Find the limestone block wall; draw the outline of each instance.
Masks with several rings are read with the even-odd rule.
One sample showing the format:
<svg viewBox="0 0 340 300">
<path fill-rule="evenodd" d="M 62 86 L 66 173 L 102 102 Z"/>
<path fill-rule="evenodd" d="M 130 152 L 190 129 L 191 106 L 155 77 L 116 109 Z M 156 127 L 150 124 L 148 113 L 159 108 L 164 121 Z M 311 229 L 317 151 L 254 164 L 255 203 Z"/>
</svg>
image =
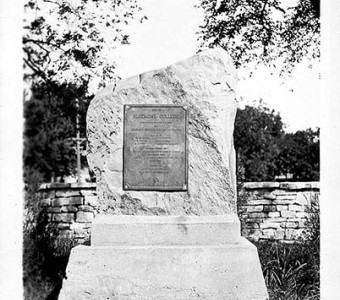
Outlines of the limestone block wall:
<svg viewBox="0 0 340 300">
<path fill-rule="evenodd" d="M 308 212 L 313 199 L 318 200 L 320 191 L 318 182 L 252 182 L 250 183 L 245 183 L 238 204 L 238 212 L 241 223 L 242 235 L 254 241 L 272 239 L 287 242 L 292 242 L 298 238 L 306 228 L 306 221 L 309 215 Z"/>
<path fill-rule="evenodd" d="M 76 239 L 78 243 L 83 243 L 89 238 L 92 221 L 96 213 L 97 200 L 95 183 L 83 183 L 79 186 L 77 183 L 44 184 L 40 186 L 40 190 L 41 196 L 40 205 L 45 213 L 47 214 L 49 222 L 56 225 L 60 233 L 64 235 L 71 235 Z"/>
<path fill-rule="evenodd" d="M 320 191 L 318 182 L 292 182 L 288 183 L 268 182 L 254 182 L 250 183 L 245 183 L 241 195 L 238 200 L 238 213 L 241 223 L 242 235 L 254 241 L 271 239 L 286 242 L 291 242 L 299 237 L 305 228 L 305 223 L 308 216 L 308 207 L 310 207 L 311 200 L 318 197 Z M 92 221 L 96 214 L 98 209 L 98 203 L 95 183 L 83 183 L 80 185 L 73 183 L 71 184 L 43 184 L 40 189 L 41 199 L 40 205 L 48 216 L 49 221 L 57 226 L 61 234 L 72 234 L 80 244 L 89 238 Z"/>
</svg>

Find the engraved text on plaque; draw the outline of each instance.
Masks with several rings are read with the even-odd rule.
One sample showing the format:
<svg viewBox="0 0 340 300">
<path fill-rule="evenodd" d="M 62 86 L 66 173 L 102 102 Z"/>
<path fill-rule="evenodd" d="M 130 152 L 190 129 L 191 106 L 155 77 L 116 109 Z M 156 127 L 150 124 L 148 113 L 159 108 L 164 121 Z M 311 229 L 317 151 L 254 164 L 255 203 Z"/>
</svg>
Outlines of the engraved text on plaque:
<svg viewBox="0 0 340 300">
<path fill-rule="evenodd" d="M 124 105 L 124 131 L 123 176 L 123 189 L 128 190 L 152 190 L 183 191 L 187 190 L 188 183 L 187 164 L 187 112 L 184 106 L 168 105 L 157 106 L 155 105 Z"/>
</svg>

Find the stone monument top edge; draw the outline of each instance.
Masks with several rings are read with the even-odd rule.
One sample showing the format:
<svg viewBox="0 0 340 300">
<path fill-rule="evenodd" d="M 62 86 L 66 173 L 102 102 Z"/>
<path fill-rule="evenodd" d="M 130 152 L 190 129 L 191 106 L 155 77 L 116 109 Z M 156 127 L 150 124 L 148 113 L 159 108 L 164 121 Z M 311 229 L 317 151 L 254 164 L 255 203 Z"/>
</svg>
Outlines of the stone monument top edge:
<svg viewBox="0 0 340 300">
<path fill-rule="evenodd" d="M 170 67 L 175 67 L 184 63 L 185 62 L 189 61 L 195 57 L 200 56 L 205 56 L 209 57 L 220 58 L 226 65 L 230 69 L 236 73 L 236 69 L 232 60 L 230 56 L 227 51 L 220 47 L 216 47 L 214 48 L 208 48 L 188 57 L 189 58 L 184 58 L 172 64 L 167 65 L 163 67 L 157 68 L 139 73 L 128 77 L 119 79 L 115 82 L 109 83 L 105 88 L 101 90 L 96 94 L 95 98 L 99 98 L 104 95 L 111 94 L 115 94 L 122 90 L 138 87 L 141 83 L 144 77 L 146 76 L 150 77 L 159 72 Z"/>
</svg>

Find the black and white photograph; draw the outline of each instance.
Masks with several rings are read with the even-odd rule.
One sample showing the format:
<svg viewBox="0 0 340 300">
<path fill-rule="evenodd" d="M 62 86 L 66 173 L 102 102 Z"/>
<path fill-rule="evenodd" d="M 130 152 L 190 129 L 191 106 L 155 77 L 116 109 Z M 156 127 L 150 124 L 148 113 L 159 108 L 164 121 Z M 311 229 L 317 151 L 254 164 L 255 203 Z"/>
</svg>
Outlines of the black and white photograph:
<svg viewBox="0 0 340 300">
<path fill-rule="evenodd" d="M 25 0 L 8 6 L 2 2 L 0 6 L 0 163 L 0 286 L 0 299 L 49 300 L 140 300 L 187 300 L 196 299 L 219 300 L 301 300 L 338 299 L 340 291 L 336 284 L 339 274 L 338 232 L 340 147 L 339 132 L 339 62 L 340 40 L 338 3 L 315 0 Z"/>
</svg>

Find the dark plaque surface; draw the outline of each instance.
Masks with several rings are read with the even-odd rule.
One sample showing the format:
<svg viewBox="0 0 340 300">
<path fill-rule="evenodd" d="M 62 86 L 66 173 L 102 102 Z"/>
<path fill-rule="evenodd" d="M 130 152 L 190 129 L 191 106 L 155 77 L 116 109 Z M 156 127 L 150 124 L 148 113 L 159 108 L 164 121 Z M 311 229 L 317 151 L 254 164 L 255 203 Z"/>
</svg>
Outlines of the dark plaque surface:
<svg viewBox="0 0 340 300">
<path fill-rule="evenodd" d="M 128 190 L 183 191 L 187 190 L 188 185 L 187 142 L 187 112 L 185 107 L 173 105 L 124 105 L 124 112 L 123 182 L 123 189 Z"/>
</svg>

